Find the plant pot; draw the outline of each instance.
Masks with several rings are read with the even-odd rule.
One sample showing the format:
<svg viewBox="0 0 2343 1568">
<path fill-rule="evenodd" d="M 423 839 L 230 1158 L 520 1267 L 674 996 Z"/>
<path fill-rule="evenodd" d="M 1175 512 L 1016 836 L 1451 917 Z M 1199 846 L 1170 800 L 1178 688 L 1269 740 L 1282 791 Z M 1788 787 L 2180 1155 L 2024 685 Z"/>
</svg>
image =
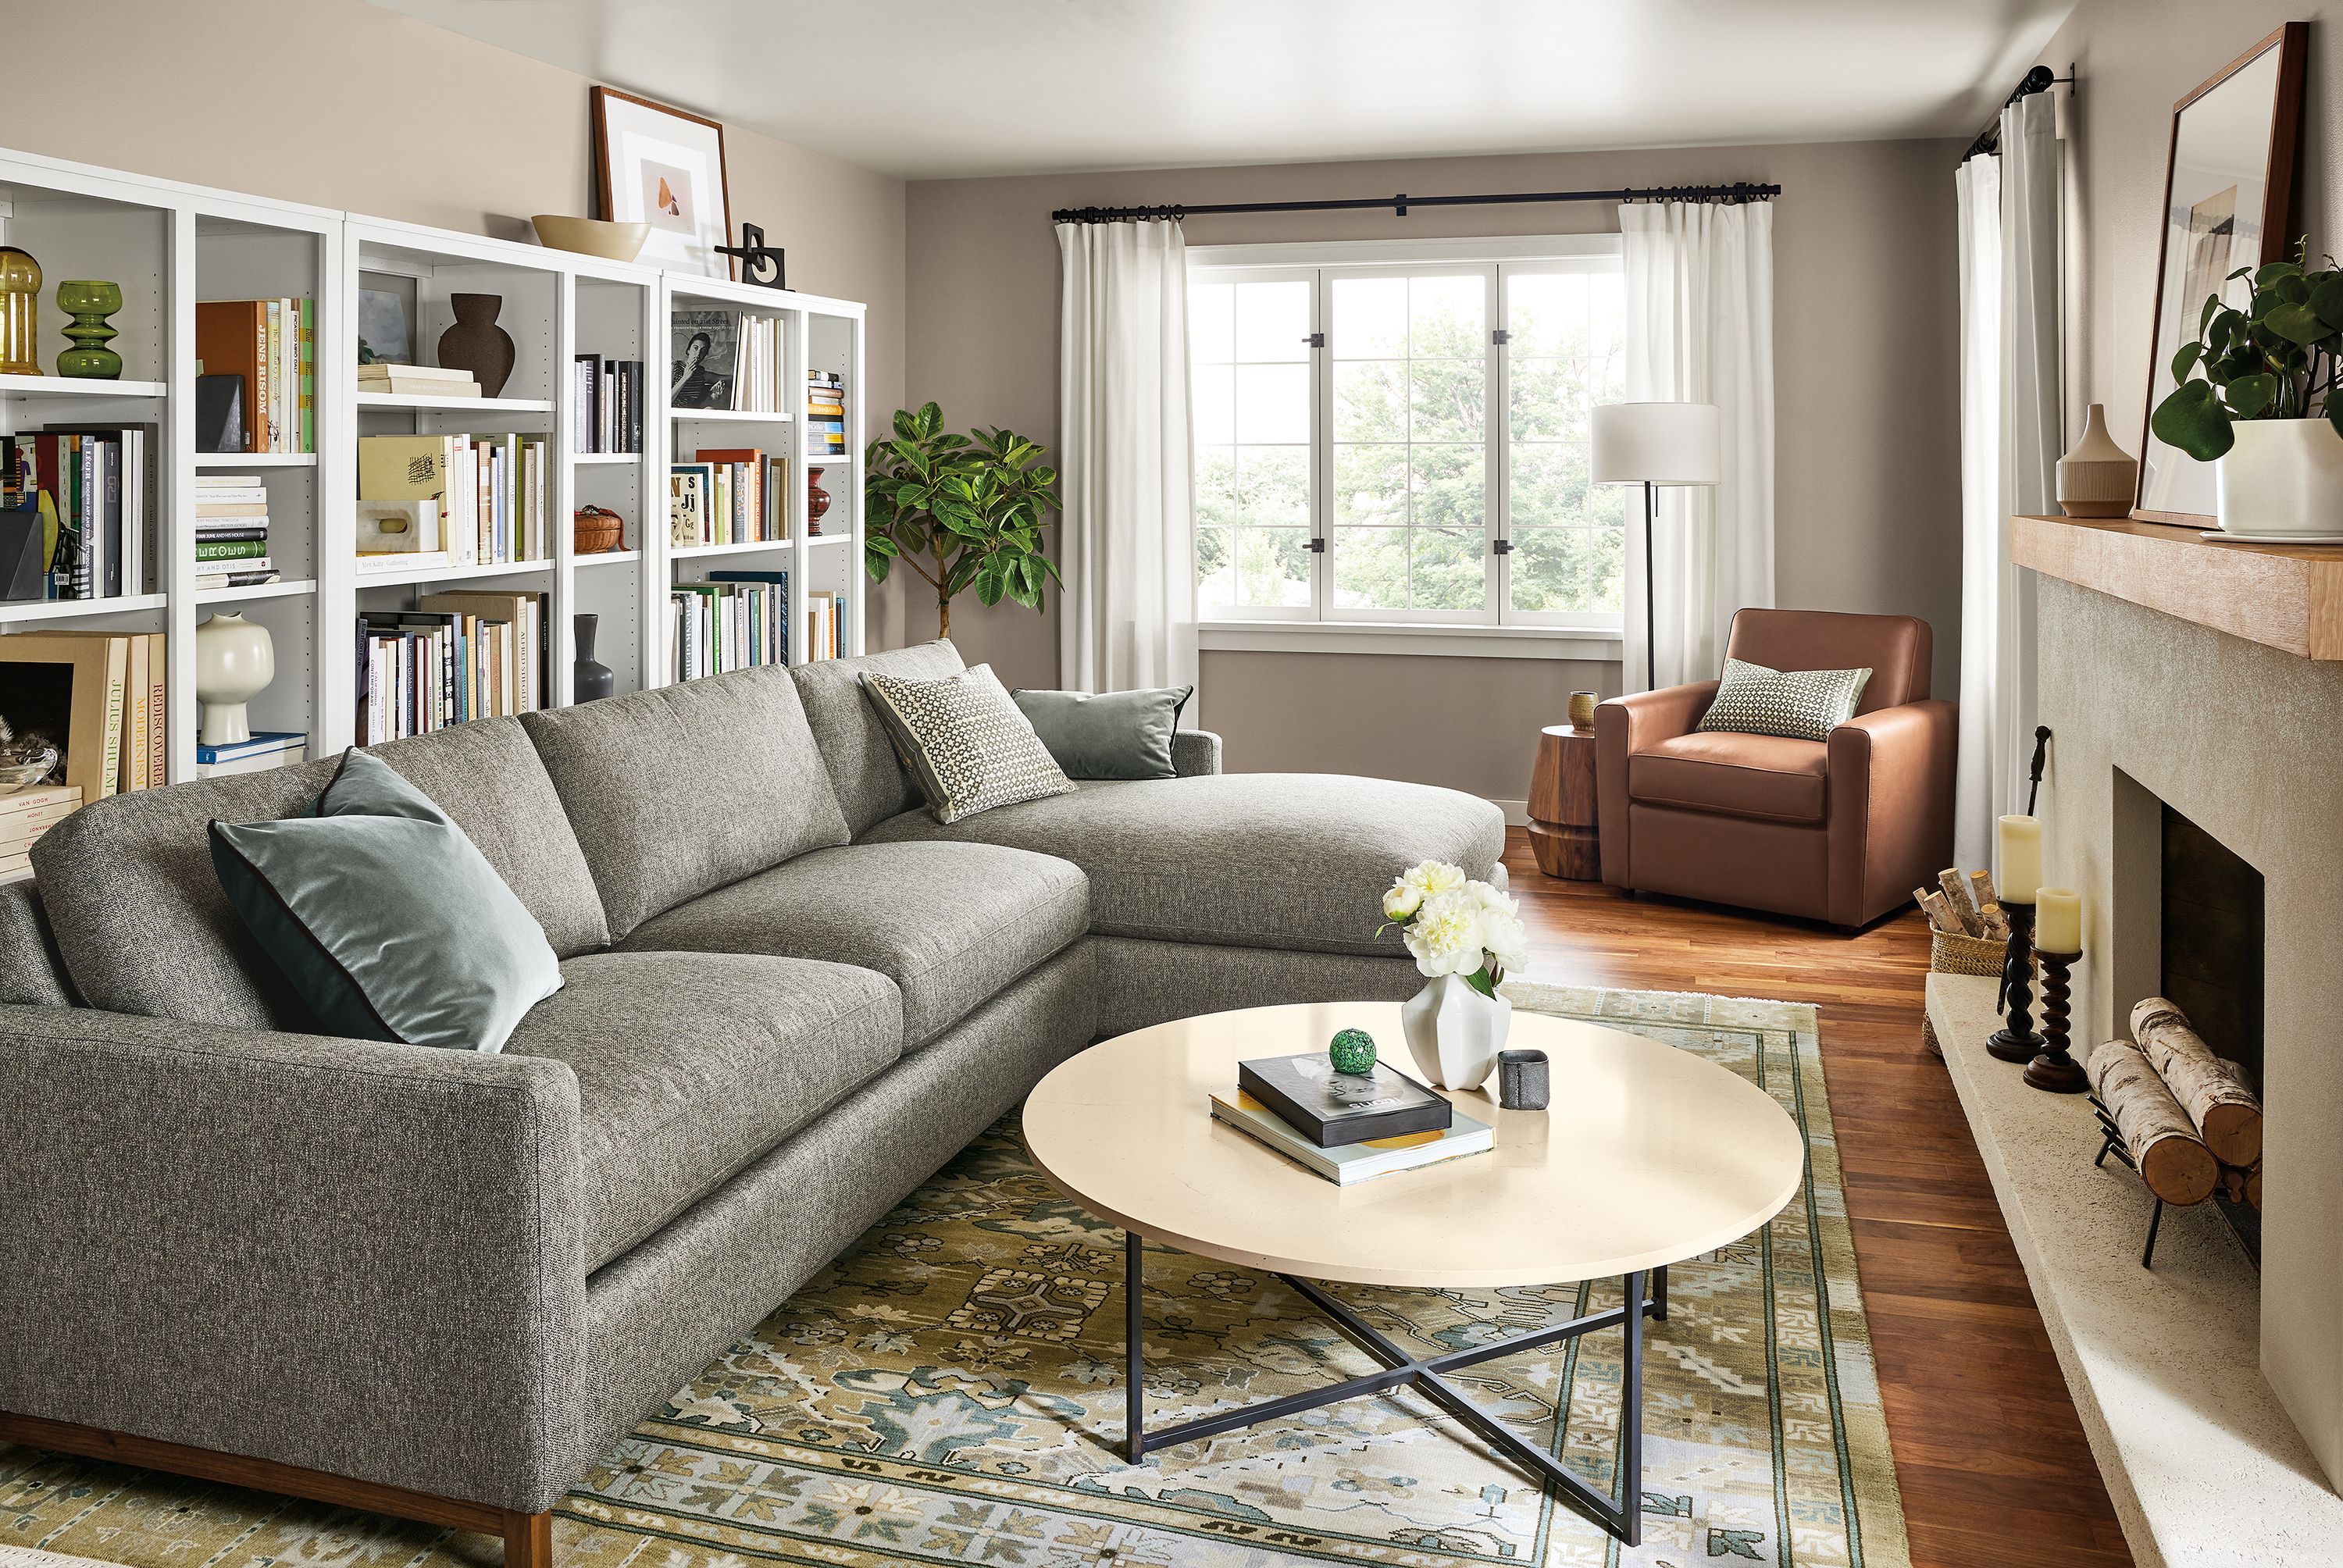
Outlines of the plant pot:
<svg viewBox="0 0 2343 1568">
<path fill-rule="evenodd" d="M 2222 530 L 2237 535 L 2321 535 L 2343 538 L 2343 438 L 2325 417 L 2297 419 L 2239 420 L 2233 425 L 2235 445 L 2216 462 L 2218 520 Z"/>
<path fill-rule="evenodd" d="M 1439 1087 L 1467 1091 L 1479 1088 L 1494 1068 L 1509 1032 L 1513 1004 L 1502 997 L 1492 999 L 1474 989 L 1463 976 L 1445 975 L 1433 978 L 1421 992 L 1402 1006 L 1403 1030 L 1413 1059 L 1429 1081 Z"/>
</svg>

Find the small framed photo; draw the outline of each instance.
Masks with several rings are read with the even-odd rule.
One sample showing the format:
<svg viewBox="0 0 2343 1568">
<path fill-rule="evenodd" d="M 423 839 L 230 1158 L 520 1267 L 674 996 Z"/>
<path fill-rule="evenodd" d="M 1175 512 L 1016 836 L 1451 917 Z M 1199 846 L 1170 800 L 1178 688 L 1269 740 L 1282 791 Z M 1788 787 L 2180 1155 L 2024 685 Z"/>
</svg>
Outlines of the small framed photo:
<svg viewBox="0 0 2343 1568">
<path fill-rule="evenodd" d="M 721 124 L 598 85 L 592 90 L 592 129 L 601 216 L 608 221 L 649 223 L 649 235 L 639 259 L 650 265 L 729 280 L 732 260 L 719 252 L 729 236 L 729 194 Z"/>
<path fill-rule="evenodd" d="M 734 405 L 739 330 L 738 312 L 709 310 L 677 310 L 671 313 L 670 406 L 675 408 L 731 409 Z"/>
</svg>

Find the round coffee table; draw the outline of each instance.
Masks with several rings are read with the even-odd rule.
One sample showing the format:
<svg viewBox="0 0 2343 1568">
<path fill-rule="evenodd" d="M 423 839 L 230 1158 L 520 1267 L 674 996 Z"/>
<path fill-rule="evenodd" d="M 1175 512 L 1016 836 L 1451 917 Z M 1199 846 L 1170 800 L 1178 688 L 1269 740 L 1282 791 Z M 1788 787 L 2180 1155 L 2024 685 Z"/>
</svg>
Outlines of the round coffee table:
<svg viewBox="0 0 2343 1568">
<path fill-rule="evenodd" d="M 1629 1544 L 1639 1539 L 1642 1320 L 1666 1318 L 1665 1267 L 1747 1236 L 1782 1210 L 1803 1181 L 1805 1149 L 1796 1125 L 1761 1089 L 1695 1055 L 1626 1031 L 1516 1011 L 1508 1047 L 1542 1049 L 1551 1060 L 1552 1109 L 1542 1112 L 1500 1111 L 1487 1093 L 1443 1091 L 1462 1110 L 1495 1128 L 1494 1151 L 1341 1188 L 1211 1116 L 1208 1096 L 1234 1090 L 1241 1060 L 1322 1050 L 1341 1027 L 1368 1029 L 1389 1064 L 1411 1073 L 1397 1003 L 1297 1004 L 1205 1015 L 1131 1032 L 1092 1047 L 1052 1070 L 1027 1100 L 1022 1126 L 1035 1165 L 1076 1203 L 1126 1230 L 1127 1456 L 1412 1383 Z M 1146 1432 L 1141 1412 L 1141 1237 L 1219 1261 L 1275 1272 L 1385 1366 L 1365 1377 Z M 1615 1326 L 1625 1333 L 1618 1496 L 1605 1498 L 1475 1405 L 1446 1372 Z M 1557 1283 L 1622 1275 L 1624 1305 L 1501 1341 L 1426 1358 L 1409 1353 L 1312 1281 L 1442 1289 Z"/>
</svg>

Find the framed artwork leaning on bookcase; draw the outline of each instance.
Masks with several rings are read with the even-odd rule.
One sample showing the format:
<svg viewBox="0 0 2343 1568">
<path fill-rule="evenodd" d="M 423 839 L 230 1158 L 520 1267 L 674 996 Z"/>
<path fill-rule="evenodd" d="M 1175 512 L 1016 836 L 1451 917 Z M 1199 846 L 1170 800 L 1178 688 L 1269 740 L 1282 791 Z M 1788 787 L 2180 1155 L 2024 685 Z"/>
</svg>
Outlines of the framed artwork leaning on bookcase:
<svg viewBox="0 0 2343 1568">
<path fill-rule="evenodd" d="M 638 259 L 643 264 L 729 280 L 732 262 L 720 251 L 729 241 L 729 186 L 720 123 L 598 85 L 592 89 L 593 139 L 601 218 L 608 221 L 648 223 L 650 234 Z"/>
</svg>

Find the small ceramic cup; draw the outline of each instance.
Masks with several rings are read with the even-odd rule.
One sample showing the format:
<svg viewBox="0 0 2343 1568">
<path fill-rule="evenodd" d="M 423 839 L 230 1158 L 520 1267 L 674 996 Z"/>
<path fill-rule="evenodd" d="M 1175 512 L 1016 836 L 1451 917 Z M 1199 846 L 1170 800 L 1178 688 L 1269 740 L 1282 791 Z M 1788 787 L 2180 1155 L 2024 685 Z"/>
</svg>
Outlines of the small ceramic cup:
<svg viewBox="0 0 2343 1568">
<path fill-rule="evenodd" d="M 1545 1111 L 1550 1103 L 1550 1074 L 1548 1059 L 1544 1051 L 1533 1049 L 1513 1049 L 1498 1052 L 1498 1099 L 1503 1109 L 1527 1111 Z"/>
</svg>

